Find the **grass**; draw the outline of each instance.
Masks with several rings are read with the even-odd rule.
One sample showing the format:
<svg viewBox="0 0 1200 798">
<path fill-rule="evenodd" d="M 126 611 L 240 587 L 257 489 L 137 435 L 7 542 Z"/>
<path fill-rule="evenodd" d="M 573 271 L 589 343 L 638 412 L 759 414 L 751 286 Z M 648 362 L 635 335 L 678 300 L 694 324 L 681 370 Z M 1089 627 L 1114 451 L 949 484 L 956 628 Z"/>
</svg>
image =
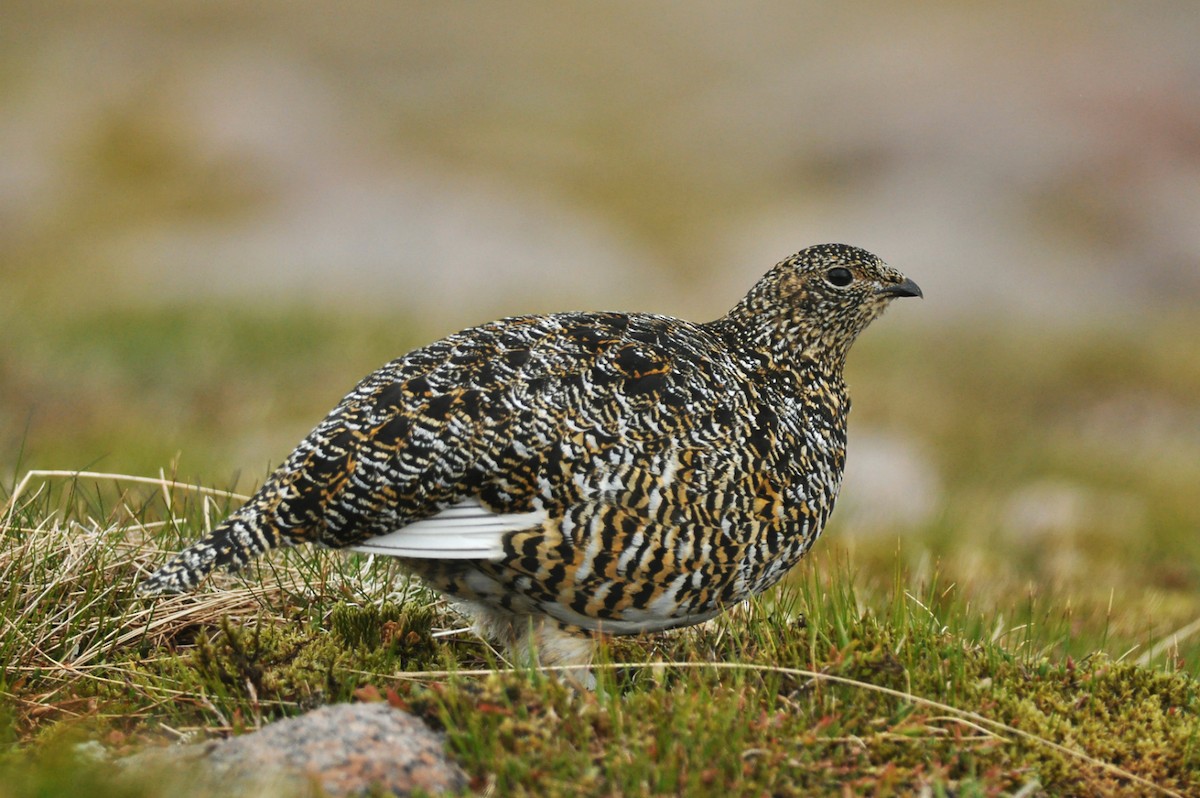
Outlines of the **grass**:
<svg viewBox="0 0 1200 798">
<path fill-rule="evenodd" d="M 655 638 L 614 640 L 603 651 L 596 694 L 578 694 L 546 674 L 506 668 L 439 600 L 382 563 L 337 554 L 297 551 L 275 556 L 246 578 L 219 576 L 214 590 L 147 603 L 130 594 L 140 574 L 225 511 L 233 497 L 161 481 L 156 488 L 81 477 L 29 481 L 11 504 L 0 568 L 4 620 L 3 735 L 10 743 L 0 795 L 61 794 L 64 773 L 87 774 L 97 765 L 64 754 L 81 739 L 100 741 L 107 756 L 172 739 L 238 733 L 327 702 L 385 699 L 416 712 L 447 732 L 449 747 L 481 788 L 507 795 L 689 794 L 909 794 L 926 788 L 959 795 L 1039 794 L 1082 795 L 1188 794 L 1200 786 L 1200 689 L 1185 672 L 1139 665 L 1097 653 L 1079 660 L 1046 656 L 1064 646 L 1071 619 L 1036 599 L 982 613 L 954 585 L 897 571 L 888 585 L 861 579 L 844 558 L 828 552 L 808 560 L 782 590 L 701 627 Z M 136 779 L 122 795 L 167 795 Z"/>
<path fill-rule="evenodd" d="M 8 443 L 0 551 L 0 796 L 63 795 L 100 781 L 111 795 L 204 794 L 192 781 L 110 780 L 107 759 L 173 741 L 234 734 L 332 700 L 389 700 L 446 729 L 449 746 L 481 792 L 506 795 L 712 794 L 875 795 L 1188 795 L 1200 790 L 1200 712 L 1195 675 L 1199 670 L 1200 508 L 1190 496 L 1199 478 L 1200 363 L 1186 349 L 1200 331 L 1187 319 L 1161 319 L 1126 334 L 1120 329 L 1033 332 L 913 329 L 865 337 L 851 360 L 851 440 L 880 431 L 918 442 L 941 481 L 935 513 L 918 524 L 867 530 L 843 507 L 814 553 L 779 591 L 704 626 L 659 637 L 613 640 L 604 648 L 597 693 L 577 695 L 546 674 L 512 670 L 440 600 L 409 581 L 391 563 L 327 552 L 295 551 L 268 558 L 242 577 L 221 576 L 199 594 L 147 602 L 131 595 L 140 576 L 223 517 L 259 476 L 235 477 L 236 468 L 280 458 L 360 375 L 436 334 L 303 311 L 226 313 L 215 327 L 205 307 L 80 314 L 46 326 L 0 318 L 0 331 L 21 344 L 18 357 L 0 358 L 0 396 L 15 412 L 0 432 Z M 77 472 L 29 473 L 66 466 L 138 479 Z"/>
</svg>

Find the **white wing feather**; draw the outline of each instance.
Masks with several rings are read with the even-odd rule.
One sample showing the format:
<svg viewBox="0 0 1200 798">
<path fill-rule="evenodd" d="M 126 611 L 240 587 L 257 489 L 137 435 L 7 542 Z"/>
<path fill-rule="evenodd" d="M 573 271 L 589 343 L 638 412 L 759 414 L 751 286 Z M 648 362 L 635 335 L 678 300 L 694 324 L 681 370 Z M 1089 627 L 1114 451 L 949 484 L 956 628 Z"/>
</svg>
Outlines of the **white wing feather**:
<svg viewBox="0 0 1200 798">
<path fill-rule="evenodd" d="M 547 514 L 543 509 L 517 514 L 498 514 L 484 508 L 476 499 L 472 498 L 446 508 L 436 515 L 414 522 L 395 531 L 374 537 L 347 548 L 352 550 L 371 554 L 428 559 L 498 559 L 503 556 L 503 538 L 506 533 L 539 526 L 547 520 Z"/>
</svg>

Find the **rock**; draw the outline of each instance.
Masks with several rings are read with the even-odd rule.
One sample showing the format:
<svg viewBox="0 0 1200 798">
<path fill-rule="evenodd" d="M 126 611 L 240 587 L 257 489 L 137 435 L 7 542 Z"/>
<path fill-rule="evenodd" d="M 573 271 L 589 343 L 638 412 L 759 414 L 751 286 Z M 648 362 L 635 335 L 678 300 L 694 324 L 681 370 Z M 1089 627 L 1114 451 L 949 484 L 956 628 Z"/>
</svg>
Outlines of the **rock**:
<svg viewBox="0 0 1200 798">
<path fill-rule="evenodd" d="M 295 795 L 314 783 L 330 796 L 353 796 L 366 794 L 372 788 L 399 796 L 409 796 L 416 788 L 432 793 L 463 790 L 469 781 L 459 766 L 445 755 L 442 738 L 414 716 L 381 703 L 345 704 L 322 707 L 303 716 L 278 721 L 252 733 L 217 742 L 162 750 L 151 755 L 152 765 L 165 765 L 167 760 L 192 763 L 227 789 L 231 779 L 264 788 L 262 792 Z M 129 768 L 135 759 L 146 765 L 147 753 L 126 761 Z"/>
</svg>

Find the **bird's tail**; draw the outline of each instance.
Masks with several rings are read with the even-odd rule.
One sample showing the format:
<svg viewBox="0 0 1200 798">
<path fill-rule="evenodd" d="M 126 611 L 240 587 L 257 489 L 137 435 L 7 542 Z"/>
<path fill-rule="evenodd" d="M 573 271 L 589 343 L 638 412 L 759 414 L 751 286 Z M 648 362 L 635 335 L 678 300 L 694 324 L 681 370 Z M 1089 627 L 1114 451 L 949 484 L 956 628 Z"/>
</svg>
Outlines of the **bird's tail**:
<svg viewBox="0 0 1200 798">
<path fill-rule="evenodd" d="M 180 593 L 192 590 L 208 575 L 219 567 L 236 571 L 256 557 L 273 548 L 293 545 L 293 541 L 281 535 L 274 525 L 263 524 L 261 515 L 246 511 L 249 505 L 225 520 L 207 537 L 182 551 L 157 570 L 138 586 L 137 593 L 147 596 L 168 593 Z"/>
</svg>

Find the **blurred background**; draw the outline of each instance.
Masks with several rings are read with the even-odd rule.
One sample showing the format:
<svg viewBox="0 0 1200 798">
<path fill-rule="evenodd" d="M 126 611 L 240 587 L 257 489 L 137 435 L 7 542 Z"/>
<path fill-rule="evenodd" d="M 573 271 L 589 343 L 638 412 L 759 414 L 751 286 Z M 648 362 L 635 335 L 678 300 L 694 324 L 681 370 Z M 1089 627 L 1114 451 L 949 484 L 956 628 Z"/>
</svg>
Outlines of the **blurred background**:
<svg viewBox="0 0 1200 798">
<path fill-rule="evenodd" d="M 50 3 L 7 0 L 0 11 L 0 472 L 6 485 L 32 467 L 158 474 L 249 491 L 362 375 L 417 345 L 501 315 L 571 309 L 649 310 L 703 320 L 721 315 L 769 266 L 806 245 L 836 240 L 868 248 L 919 282 L 927 299 L 900 303 L 859 342 L 847 375 L 855 401 L 846 487 L 826 551 L 845 554 L 866 581 L 901 564 L 918 576 L 937 570 L 984 605 L 1052 595 L 1086 632 L 1122 609 L 1121 634 L 1141 644 L 1133 656 L 1192 658 L 1200 586 L 1200 8 L 1194 1 L 859 4 L 788 2 L 386 4 L 211 0 Z"/>
</svg>

